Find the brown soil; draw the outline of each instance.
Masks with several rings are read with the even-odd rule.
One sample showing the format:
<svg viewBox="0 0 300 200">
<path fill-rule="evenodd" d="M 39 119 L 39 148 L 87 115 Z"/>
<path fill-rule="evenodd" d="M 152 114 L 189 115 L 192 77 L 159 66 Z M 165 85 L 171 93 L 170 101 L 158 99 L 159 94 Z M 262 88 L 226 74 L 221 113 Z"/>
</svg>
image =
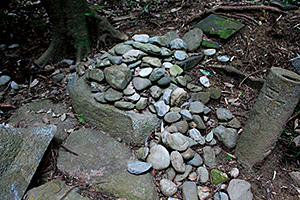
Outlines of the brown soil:
<svg viewBox="0 0 300 200">
<path fill-rule="evenodd" d="M 299 28 L 300 18 L 300 9 L 281 13 L 270 11 L 256 11 L 246 10 L 238 13 L 234 9 L 230 11 L 218 12 L 218 13 L 245 24 L 245 27 L 228 40 L 222 40 L 208 35 L 204 38 L 216 41 L 222 46 L 218 53 L 234 59 L 228 65 L 235 67 L 246 74 L 252 74 L 256 77 L 265 79 L 271 67 L 279 67 L 290 70 L 295 71 L 288 61 L 300 54 L 300 32 Z M 139 1 L 109 1 L 105 3 L 95 2 L 106 7 L 98 11 L 110 19 L 113 25 L 129 36 L 136 34 L 145 33 L 151 36 L 162 35 L 170 31 L 177 31 L 181 37 L 206 15 L 195 18 L 199 12 L 212 8 L 216 5 L 248 5 L 252 2 L 228 1 L 222 0 L 210 1 L 201 1 Z M 3 122 L 12 115 L 15 109 L 23 104 L 45 98 L 42 94 L 48 91 L 58 90 L 58 94 L 51 94 L 47 96 L 54 101 L 70 106 L 70 101 L 65 95 L 65 85 L 52 82 L 50 76 L 51 72 L 47 72 L 30 68 L 32 60 L 43 52 L 49 43 L 46 39 L 49 34 L 34 37 L 28 33 L 23 33 L 28 36 L 26 41 L 23 41 L 22 49 L 2 51 L 0 58 L 3 64 L 2 73 L 10 75 L 18 83 L 27 85 L 36 78 L 40 81 L 39 85 L 29 89 L 25 86 L 15 95 L 9 94 L 10 88 L 3 88 L 1 104 L 2 111 L 4 111 Z M 299 199 L 300 195 L 288 173 L 294 170 L 299 170 L 299 164 L 294 152 L 291 153 L 290 142 L 297 135 L 292 133 L 283 133 L 272 152 L 261 165 L 257 166 L 254 174 L 248 173 L 234 158 L 227 160 L 229 153 L 234 155 L 234 151 L 223 150 L 217 157 L 217 168 L 227 173 L 234 167 L 241 169 L 239 178 L 244 179 L 251 183 L 254 200 L 266 199 L 270 200 L 289 199 Z M 208 104 L 213 110 L 210 117 L 217 123 L 215 117 L 215 108 L 222 107 L 229 108 L 243 125 L 245 125 L 258 94 L 259 90 L 244 84 L 239 85 L 242 80 L 231 79 L 229 82 L 235 86 L 229 89 L 224 83 L 229 81 L 213 71 L 212 65 L 218 64 L 216 57 L 207 58 L 194 69 L 187 72 L 192 78 L 192 82 L 199 85 L 198 79 L 202 75 L 199 69 L 205 69 L 214 75 L 210 77 L 211 85 L 229 93 L 224 93 L 220 100 L 211 100 Z M 83 189 L 83 194 L 95 199 L 115 199 L 107 195 L 89 190 L 88 186 L 83 183 L 79 185 L 57 170 L 55 166 L 55 158 L 58 149 L 53 148 L 52 158 L 49 164 L 53 177 L 60 177 L 70 184 L 76 184 Z M 58 62 L 50 63 L 56 68 L 68 73 L 68 67 L 63 67 Z M 238 98 L 237 104 L 233 105 L 227 103 L 225 99 Z M 287 123 L 286 129 L 293 129 L 295 118 Z M 160 177 L 159 172 L 153 172 L 156 184 Z M 211 190 L 215 192 L 220 189 L 208 183 Z M 258 4 L 263 2 L 267 6 L 269 1 L 254 1 Z M 115 44 L 111 44 L 100 50 L 107 50 Z M 49 179 L 49 171 L 41 177 Z M 262 25 L 258 25 L 259 18 L 264 18 Z M 89 125 L 79 123 L 78 128 Z M 70 54 L 68 58 L 75 57 Z M 204 51 L 200 47 L 199 52 Z M 17 60 L 21 65 L 17 65 Z"/>
</svg>

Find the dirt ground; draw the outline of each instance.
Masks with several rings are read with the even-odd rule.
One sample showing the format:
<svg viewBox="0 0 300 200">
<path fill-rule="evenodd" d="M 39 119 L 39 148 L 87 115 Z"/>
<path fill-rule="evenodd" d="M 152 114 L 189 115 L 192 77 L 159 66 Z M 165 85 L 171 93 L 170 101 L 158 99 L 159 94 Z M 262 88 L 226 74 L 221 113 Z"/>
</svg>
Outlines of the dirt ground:
<svg viewBox="0 0 300 200">
<path fill-rule="evenodd" d="M 279 67 L 290 70 L 295 71 L 289 61 L 300 53 L 300 9 L 281 12 L 268 10 L 257 10 L 245 9 L 239 12 L 232 8 L 231 10 L 214 12 L 246 24 L 244 28 L 227 40 L 223 40 L 205 34 L 204 39 L 216 41 L 221 45 L 218 55 L 226 55 L 232 59 L 227 65 L 235 67 L 245 74 L 251 74 L 255 77 L 265 79 L 271 67 Z M 105 6 L 98 12 L 109 19 L 114 27 L 125 33 L 130 37 L 136 34 L 144 33 L 153 36 L 162 35 L 170 31 L 177 31 L 181 37 L 209 14 L 200 14 L 217 6 L 233 6 L 268 5 L 269 1 L 229 1 L 223 0 L 209 1 L 205 0 L 199 1 L 169 1 L 165 0 L 159 1 L 105 1 L 90 1 L 94 7 Z M 41 72 L 30 68 L 32 60 L 40 55 L 46 49 L 49 44 L 50 33 L 46 31 L 42 34 L 28 31 L 17 39 L 12 38 L 21 45 L 21 49 L 0 51 L 1 73 L 9 75 L 16 81 L 25 86 L 16 94 L 11 96 L 9 88 L 2 88 L 1 110 L 3 111 L 2 122 L 6 121 L 13 113 L 15 109 L 23 104 L 45 98 L 47 91 L 57 90 L 58 94 L 46 95 L 55 102 L 70 106 L 70 101 L 65 95 L 65 85 L 52 82 L 50 76 L 51 72 Z M 230 152 L 222 151 L 217 157 L 217 168 L 228 173 L 234 166 L 240 169 L 240 178 L 244 179 L 251 183 L 252 191 L 255 200 L 265 199 L 269 200 L 290 199 L 300 199 L 300 195 L 296 185 L 287 173 L 299 169 L 298 153 L 300 152 L 298 148 L 291 148 L 291 140 L 298 135 L 295 130 L 295 119 L 299 118 L 300 105 L 295 111 L 294 118 L 288 121 L 285 131 L 280 138 L 272 152 L 261 165 L 257 166 L 253 175 L 249 173 L 240 166 L 234 158 L 228 160 L 228 153 L 234 154 L 234 151 Z M 194 83 L 199 85 L 200 69 L 205 69 L 214 75 L 210 77 L 211 84 L 225 92 L 220 100 L 212 100 L 207 104 L 212 108 L 227 107 L 244 126 L 249 116 L 252 108 L 260 90 L 251 87 L 234 78 L 229 80 L 233 87 L 226 86 L 227 80 L 219 74 L 215 74 L 212 66 L 219 63 L 215 57 L 207 58 L 194 69 L 187 72 L 191 77 Z M 83 184 L 80 188 L 85 188 L 82 193 L 94 199 L 115 199 L 100 192 L 89 191 L 87 186 Z M 72 182 L 54 167 L 57 149 L 53 148 L 52 160 L 49 165 L 53 173 L 72 184 Z M 68 67 L 61 66 L 58 62 L 49 64 L 69 74 Z M 26 85 L 36 78 L 40 81 L 39 85 L 30 89 Z M 239 98 L 235 104 L 229 104 L 226 100 Z M 116 44 L 112 43 L 100 50 L 107 50 Z M 220 190 L 212 185 L 208 185 L 212 191 Z M 71 59 L 75 56 L 70 53 L 67 58 Z M 215 113 L 214 108 L 210 117 L 214 118 Z M 79 123 L 77 128 L 88 125 Z M 44 29 L 51 30 L 49 25 Z M 42 177 L 49 176 L 46 172 Z M 203 47 L 197 51 L 202 52 Z M 27 40 L 22 40 L 25 36 Z"/>
</svg>

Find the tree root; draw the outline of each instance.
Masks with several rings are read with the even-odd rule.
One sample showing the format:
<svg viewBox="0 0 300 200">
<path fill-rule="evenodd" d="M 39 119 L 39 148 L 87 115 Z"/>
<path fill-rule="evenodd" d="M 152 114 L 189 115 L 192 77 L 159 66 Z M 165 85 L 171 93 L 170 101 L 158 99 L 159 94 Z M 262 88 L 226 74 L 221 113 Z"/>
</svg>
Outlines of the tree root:
<svg viewBox="0 0 300 200">
<path fill-rule="evenodd" d="M 243 11 L 247 10 L 251 11 L 258 10 L 264 9 L 263 10 L 275 12 L 282 13 L 287 13 L 275 7 L 269 6 L 255 6 L 249 5 L 251 6 L 220 6 L 210 9 L 204 11 L 193 16 L 187 23 L 187 24 L 195 20 L 203 17 L 204 15 L 213 13 L 219 11 L 227 12 L 230 11 Z"/>
</svg>

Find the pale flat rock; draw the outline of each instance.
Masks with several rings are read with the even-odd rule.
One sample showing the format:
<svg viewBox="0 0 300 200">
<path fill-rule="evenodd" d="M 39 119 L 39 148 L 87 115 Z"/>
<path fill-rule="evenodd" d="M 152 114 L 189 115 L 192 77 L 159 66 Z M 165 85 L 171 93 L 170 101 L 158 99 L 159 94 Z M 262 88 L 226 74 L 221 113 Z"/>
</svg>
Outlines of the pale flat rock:
<svg viewBox="0 0 300 200">
<path fill-rule="evenodd" d="M 88 129 L 81 129 L 74 132 L 69 136 L 64 144 L 67 148 L 76 152 L 78 156 L 70 153 L 62 149 L 60 151 L 57 163 L 59 169 L 66 172 L 72 176 L 76 176 L 85 180 L 89 183 L 93 183 L 101 181 L 101 184 L 95 184 L 93 187 L 94 190 L 111 194 L 119 198 L 136 199 L 158 199 L 156 191 L 150 174 L 143 174 L 138 176 L 130 174 L 127 170 L 127 166 L 133 158 L 131 152 L 123 145 L 112 138 L 101 133 L 100 131 Z"/>
</svg>

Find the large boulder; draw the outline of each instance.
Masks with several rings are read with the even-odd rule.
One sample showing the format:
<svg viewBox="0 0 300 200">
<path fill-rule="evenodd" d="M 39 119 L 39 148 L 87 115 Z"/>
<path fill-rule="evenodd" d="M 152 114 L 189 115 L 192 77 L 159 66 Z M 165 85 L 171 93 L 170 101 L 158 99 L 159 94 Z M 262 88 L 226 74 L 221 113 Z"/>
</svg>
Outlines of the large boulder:
<svg viewBox="0 0 300 200">
<path fill-rule="evenodd" d="M 21 199 L 30 183 L 40 163 L 48 146 L 54 135 L 57 130 L 57 127 L 53 125 L 49 126 L 27 129 L 17 129 L 11 128 L 1 125 L 0 128 L 0 193 L 0 199 Z"/>
<path fill-rule="evenodd" d="M 127 166 L 134 158 L 129 150 L 122 144 L 110 137 L 98 131 L 89 129 L 83 129 L 72 132 L 66 141 L 64 145 L 78 154 L 77 156 L 64 150 L 60 150 L 57 165 L 60 170 L 67 172 L 70 176 L 74 176 L 84 180 L 90 183 L 102 182 L 99 184 L 94 184 L 93 189 L 111 194 L 116 197 L 120 198 L 146 200 L 151 199 L 155 200 L 158 199 L 157 193 L 151 176 L 149 173 L 143 174 L 138 176 L 131 174 L 127 171 Z"/>
<path fill-rule="evenodd" d="M 98 103 L 94 98 L 90 87 L 86 81 L 84 77 L 80 77 L 73 85 L 70 90 L 70 95 L 72 102 L 74 108 L 78 115 L 82 116 L 87 123 L 98 128 L 114 137 L 122 138 L 124 142 L 129 143 L 136 145 L 140 145 L 151 132 L 151 130 L 156 128 L 159 124 L 159 120 L 157 116 L 153 114 L 148 111 L 141 113 L 137 113 L 133 111 L 124 111 L 116 108 L 112 105 Z"/>
</svg>

